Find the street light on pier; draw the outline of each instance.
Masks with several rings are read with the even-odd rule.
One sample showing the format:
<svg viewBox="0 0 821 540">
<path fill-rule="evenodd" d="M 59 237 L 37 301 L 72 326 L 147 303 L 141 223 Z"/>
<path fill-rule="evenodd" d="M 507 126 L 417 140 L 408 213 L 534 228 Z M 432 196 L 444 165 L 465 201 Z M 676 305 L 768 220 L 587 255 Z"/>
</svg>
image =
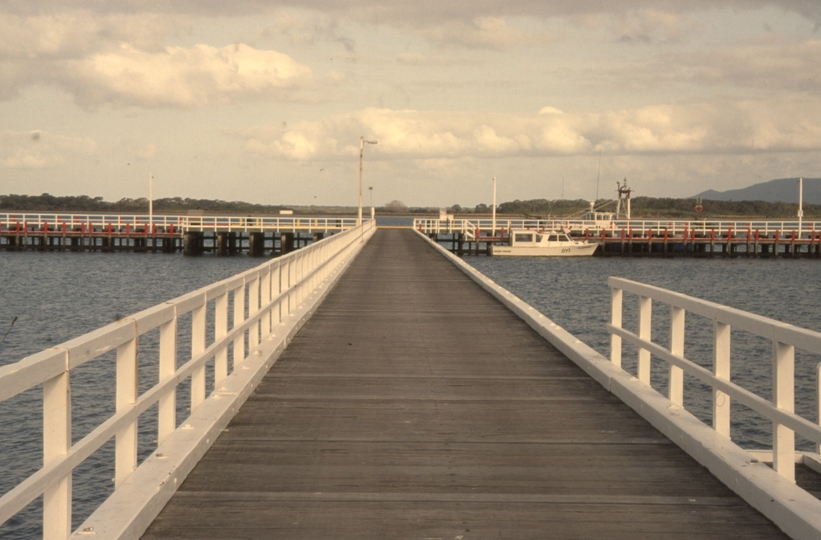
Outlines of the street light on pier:
<svg viewBox="0 0 821 540">
<path fill-rule="evenodd" d="M 364 137 L 360 137 L 360 149 L 359 172 L 359 195 L 358 212 L 357 225 L 362 225 L 362 182 L 363 160 L 363 152 L 365 143 L 372 144 L 377 144 L 378 141 L 374 140 L 365 140 Z"/>
<path fill-rule="evenodd" d="M 148 231 L 152 231 L 153 227 L 153 175 L 150 171 L 149 176 L 149 220 Z"/>
<path fill-rule="evenodd" d="M 373 203 L 373 186 L 369 186 L 370 198 L 371 215 L 371 219 L 374 219 L 375 215 L 375 211 Z"/>
</svg>

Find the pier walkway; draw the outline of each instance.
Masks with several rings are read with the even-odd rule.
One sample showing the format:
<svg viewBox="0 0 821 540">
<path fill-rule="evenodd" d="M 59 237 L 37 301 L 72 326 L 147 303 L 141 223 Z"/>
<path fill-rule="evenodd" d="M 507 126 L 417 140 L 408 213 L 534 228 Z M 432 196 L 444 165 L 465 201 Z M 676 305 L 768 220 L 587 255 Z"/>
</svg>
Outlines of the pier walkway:
<svg viewBox="0 0 821 540">
<path fill-rule="evenodd" d="M 144 535 L 143 539 L 182 538 L 437 538 L 458 539 L 485 538 L 629 539 L 652 538 L 786 538 L 777 528 L 526 325 L 411 231 L 379 230 L 312 316 Z"/>
</svg>

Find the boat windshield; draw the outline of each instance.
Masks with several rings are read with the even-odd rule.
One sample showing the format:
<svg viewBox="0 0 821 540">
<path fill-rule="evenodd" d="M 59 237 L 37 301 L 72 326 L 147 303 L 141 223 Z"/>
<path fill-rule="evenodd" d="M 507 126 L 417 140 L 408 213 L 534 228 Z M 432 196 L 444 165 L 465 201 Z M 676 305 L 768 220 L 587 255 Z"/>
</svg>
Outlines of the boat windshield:
<svg viewBox="0 0 821 540">
<path fill-rule="evenodd" d="M 557 235 L 554 234 L 549 236 L 548 241 L 553 242 L 558 241 L 558 235 Z"/>
</svg>

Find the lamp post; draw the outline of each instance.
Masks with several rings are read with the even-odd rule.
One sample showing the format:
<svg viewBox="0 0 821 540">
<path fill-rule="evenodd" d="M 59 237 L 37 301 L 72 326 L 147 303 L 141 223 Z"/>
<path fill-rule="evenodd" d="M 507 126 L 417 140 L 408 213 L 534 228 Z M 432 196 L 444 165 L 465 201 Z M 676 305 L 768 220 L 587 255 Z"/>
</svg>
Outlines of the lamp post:
<svg viewBox="0 0 821 540">
<path fill-rule="evenodd" d="M 149 226 L 149 231 L 153 231 L 153 174 L 149 172 L 149 223 L 148 228 Z"/>
<path fill-rule="evenodd" d="M 362 225 L 362 182 L 363 160 L 363 152 L 365 143 L 372 144 L 377 144 L 377 140 L 365 140 L 364 137 L 360 137 L 360 149 L 359 172 L 359 195 L 358 212 L 357 225 Z"/>
<path fill-rule="evenodd" d="M 799 200 L 797 216 L 798 218 L 798 236 L 800 240 L 802 232 L 803 208 L 803 178 L 799 178 Z"/>
<path fill-rule="evenodd" d="M 374 219 L 375 215 L 375 211 L 373 203 L 373 186 L 369 186 L 370 198 L 371 215 L 371 219 Z"/>
<path fill-rule="evenodd" d="M 496 178 L 494 175 L 493 180 L 493 189 L 492 212 L 492 231 L 491 236 L 495 237 L 496 221 L 496 197 L 497 193 L 496 188 Z"/>
</svg>

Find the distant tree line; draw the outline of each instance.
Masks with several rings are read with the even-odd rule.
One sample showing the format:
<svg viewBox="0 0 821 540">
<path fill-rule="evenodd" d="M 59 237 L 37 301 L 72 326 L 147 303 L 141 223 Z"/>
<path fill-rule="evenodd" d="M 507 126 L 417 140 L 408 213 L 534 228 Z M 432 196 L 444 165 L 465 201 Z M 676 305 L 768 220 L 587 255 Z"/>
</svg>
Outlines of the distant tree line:
<svg viewBox="0 0 821 540">
<path fill-rule="evenodd" d="M 692 199 L 637 197 L 631 200 L 632 217 L 661 218 L 728 217 L 741 216 L 768 218 L 791 218 L 797 215 L 797 204 L 759 201 L 724 201 L 702 200 L 702 212 L 695 211 L 696 201 Z M 148 213 L 148 198 L 124 198 L 114 202 L 104 201 L 102 197 L 76 196 L 56 196 L 45 193 L 37 196 L 25 195 L 0 195 L 0 210 L 43 212 L 99 212 Z M 349 213 L 356 210 L 352 207 L 323 206 L 265 205 L 234 201 L 174 197 L 154 200 L 153 208 L 156 213 L 172 213 L 193 210 L 242 214 L 265 213 L 277 213 L 283 209 L 292 209 L 299 213 Z M 578 216 L 590 208 L 589 202 L 582 199 L 572 200 L 533 199 L 524 201 L 516 200 L 499 204 L 496 211 L 500 214 L 548 217 L 571 217 Z M 409 207 L 401 201 L 395 200 L 375 209 L 379 213 L 395 213 L 399 214 L 416 213 L 438 213 L 439 209 L 430 207 Z M 491 214 L 492 208 L 483 203 L 471 208 L 455 204 L 447 209 L 450 214 Z M 821 218 L 821 205 L 804 205 L 804 218 Z M 615 202 L 602 200 L 595 206 L 602 211 L 615 211 Z"/>
<path fill-rule="evenodd" d="M 124 198 L 114 202 L 104 201 L 102 197 L 76 196 L 56 196 L 45 193 L 39 196 L 21 195 L 0 195 L 0 209 L 24 211 L 56 211 L 113 212 L 144 213 L 148 211 L 149 203 L 148 198 Z M 184 212 L 190 210 L 199 210 L 217 212 L 256 213 L 274 213 L 284 208 L 291 208 L 283 205 L 264 205 L 233 201 L 173 197 L 153 200 L 153 208 L 155 212 Z"/>
<path fill-rule="evenodd" d="M 767 218 L 788 218 L 797 216 L 798 205 L 789 203 L 758 201 L 727 201 L 701 200 L 701 212 L 696 210 L 696 200 L 688 199 L 637 197 L 631 200 L 631 213 L 633 217 L 660 218 L 682 218 L 732 216 L 743 216 Z M 501 203 L 497 208 L 497 213 L 536 216 L 577 217 L 590 209 L 590 202 L 582 199 L 574 200 L 557 200 L 533 199 L 523 201 L 519 200 Z M 472 209 L 455 205 L 447 209 L 452 213 L 488 213 L 492 210 L 486 204 L 481 204 Z M 804 205 L 804 217 L 809 218 L 821 218 L 821 205 Z M 616 212 L 616 201 L 599 200 L 596 204 L 596 209 L 605 212 Z"/>
</svg>

